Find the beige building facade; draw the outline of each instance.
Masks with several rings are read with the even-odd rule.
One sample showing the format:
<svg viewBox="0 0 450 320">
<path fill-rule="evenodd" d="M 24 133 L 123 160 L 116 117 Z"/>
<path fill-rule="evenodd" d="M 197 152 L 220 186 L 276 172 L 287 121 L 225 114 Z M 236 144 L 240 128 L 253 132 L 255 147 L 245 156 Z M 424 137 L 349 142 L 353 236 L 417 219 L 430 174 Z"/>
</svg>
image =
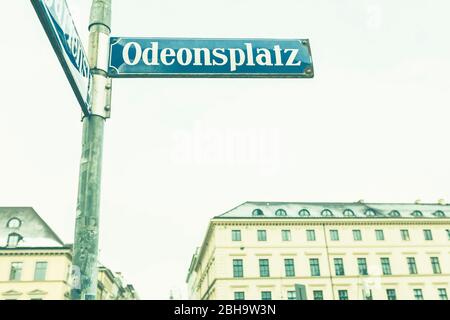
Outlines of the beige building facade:
<svg viewBox="0 0 450 320">
<path fill-rule="evenodd" d="M 203 244 L 194 255 L 189 270 L 187 280 L 191 299 L 232 300 L 277 300 L 305 298 L 309 300 L 353 300 L 372 299 L 379 300 L 448 299 L 450 279 L 450 206 L 437 204 L 375 204 L 353 203 L 275 203 L 247 202 L 211 220 Z M 303 286 L 304 290 L 296 290 L 296 285 Z"/>
<path fill-rule="evenodd" d="M 64 243 L 32 208 L 0 208 L 0 300 L 65 300 L 70 299 L 72 246 Z M 104 266 L 99 266 L 97 300 L 136 300 L 138 296 L 132 285 L 125 285 L 121 275 L 113 272 Z"/>
<path fill-rule="evenodd" d="M 4 251 L 0 249 L 0 300 L 61 300 L 68 299 L 70 290 L 69 283 L 71 263 L 70 248 L 47 248 L 28 250 L 20 250 L 22 249 Z"/>
</svg>

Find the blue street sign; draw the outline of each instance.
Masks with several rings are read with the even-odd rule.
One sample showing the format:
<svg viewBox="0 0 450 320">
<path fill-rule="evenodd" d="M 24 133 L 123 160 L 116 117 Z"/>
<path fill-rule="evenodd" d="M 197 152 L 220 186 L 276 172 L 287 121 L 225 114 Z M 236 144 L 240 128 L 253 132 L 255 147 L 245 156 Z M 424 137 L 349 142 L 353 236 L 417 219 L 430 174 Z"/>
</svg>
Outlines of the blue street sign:
<svg viewBox="0 0 450 320">
<path fill-rule="evenodd" d="M 85 115 L 89 115 L 90 103 L 90 85 L 92 78 L 87 57 L 83 48 L 81 40 L 79 36 L 65 0 L 31 0 L 37 14 L 44 28 L 58 58 L 70 83 Z"/>
<path fill-rule="evenodd" d="M 111 48 L 110 52 L 109 77 L 178 77 L 257 78 L 312 78 L 314 74 L 312 58 L 308 40 L 264 39 L 189 39 L 167 38 L 139 38 L 111 37 L 110 42 Z"/>
</svg>

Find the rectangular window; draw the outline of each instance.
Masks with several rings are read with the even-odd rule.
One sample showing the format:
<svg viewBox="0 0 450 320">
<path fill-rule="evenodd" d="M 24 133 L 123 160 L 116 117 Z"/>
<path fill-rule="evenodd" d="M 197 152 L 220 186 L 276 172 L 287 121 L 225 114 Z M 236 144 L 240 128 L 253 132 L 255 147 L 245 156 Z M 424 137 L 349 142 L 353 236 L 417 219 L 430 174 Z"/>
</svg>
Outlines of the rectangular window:
<svg viewBox="0 0 450 320">
<path fill-rule="evenodd" d="M 368 275 L 368 272 L 366 258 L 357 258 L 358 267 L 359 273 L 359 275 Z"/>
<path fill-rule="evenodd" d="M 46 278 L 47 264 L 48 266 L 47 262 L 36 262 L 34 280 L 37 281 L 44 281 Z"/>
<path fill-rule="evenodd" d="M 260 277 L 270 277 L 269 264 L 269 260 L 267 259 L 259 259 L 259 265 L 260 273 Z"/>
<path fill-rule="evenodd" d="M 448 229 L 446 230 L 447 234 L 448 240 L 450 240 L 450 229 Z"/>
<path fill-rule="evenodd" d="M 356 241 L 362 241 L 362 237 L 361 230 L 353 230 L 353 239 Z"/>
<path fill-rule="evenodd" d="M 241 241 L 241 230 L 232 230 L 232 241 Z"/>
<path fill-rule="evenodd" d="M 307 237 L 307 241 L 316 241 L 316 239 L 315 230 L 306 230 Z"/>
<path fill-rule="evenodd" d="M 294 259 L 286 259 L 284 260 L 285 264 L 285 271 L 286 277 L 295 277 L 295 272 Z"/>
<path fill-rule="evenodd" d="M 21 240 L 21 236 L 15 233 L 8 235 L 8 240 L 7 245 L 9 248 L 13 248 L 17 247 L 20 240 Z"/>
<path fill-rule="evenodd" d="M 442 300 L 448 300 L 447 290 L 444 288 L 439 288 L 438 290 L 439 298 Z"/>
<path fill-rule="evenodd" d="M 233 277 L 236 278 L 242 278 L 243 276 L 243 260 L 241 259 L 234 259 L 233 262 Z"/>
<path fill-rule="evenodd" d="M 387 299 L 390 300 L 397 300 L 396 294 L 396 290 L 394 289 L 387 289 L 386 291 L 387 295 Z"/>
<path fill-rule="evenodd" d="M 314 290 L 313 293 L 314 300 L 323 300 L 323 291 L 321 290 Z"/>
<path fill-rule="evenodd" d="M 339 235 L 338 230 L 330 230 L 330 237 L 332 241 L 338 241 L 339 239 Z"/>
<path fill-rule="evenodd" d="M 382 230 L 375 230 L 376 236 L 376 240 L 381 241 L 385 240 L 384 233 L 384 231 Z"/>
<path fill-rule="evenodd" d="M 291 241 L 291 231 L 289 230 L 282 230 L 282 241 Z"/>
<path fill-rule="evenodd" d="M 288 300 L 294 300 L 298 299 L 296 297 L 296 291 L 289 291 L 288 290 L 287 295 Z"/>
<path fill-rule="evenodd" d="M 234 300 L 245 300 L 245 293 L 243 292 L 234 292 Z"/>
<path fill-rule="evenodd" d="M 381 262 L 383 274 L 386 275 L 390 275 L 392 274 L 390 265 L 390 261 L 389 258 L 381 258 Z"/>
<path fill-rule="evenodd" d="M 423 300 L 424 298 L 423 299 L 423 294 L 422 289 L 415 289 L 413 290 L 414 294 L 414 298 L 417 300 Z"/>
<path fill-rule="evenodd" d="M 431 257 L 431 262 L 434 275 L 435 274 L 439 274 L 441 273 L 441 269 L 439 259 L 438 257 Z"/>
<path fill-rule="evenodd" d="M 424 231 L 423 229 L 424 235 L 425 240 L 433 240 L 432 233 L 432 231 L 428 229 L 425 229 Z"/>
<path fill-rule="evenodd" d="M 338 290 L 339 300 L 348 300 L 348 291 L 346 290 Z"/>
<path fill-rule="evenodd" d="M 272 293 L 269 291 L 262 291 L 261 294 L 261 299 L 264 300 L 272 300 Z"/>
<path fill-rule="evenodd" d="M 19 281 L 21 280 L 22 268 L 22 262 L 13 262 L 12 264 L 11 262 L 10 276 L 9 280 L 12 281 Z"/>
<path fill-rule="evenodd" d="M 344 276 L 345 274 L 344 270 L 343 259 L 341 258 L 334 258 L 335 272 L 336 276 Z"/>
<path fill-rule="evenodd" d="M 267 241 L 267 235 L 266 230 L 259 230 L 258 229 L 257 234 L 258 241 Z"/>
<path fill-rule="evenodd" d="M 320 272 L 319 259 L 315 258 L 309 259 L 310 263 L 311 276 L 320 276 Z"/>
<path fill-rule="evenodd" d="M 408 268 L 409 270 L 409 274 L 417 274 L 417 269 L 416 262 L 414 257 L 407 257 Z"/>
<path fill-rule="evenodd" d="M 403 229 L 405 230 L 401 230 L 401 236 L 402 240 L 407 241 L 411 240 L 410 239 L 409 230 Z"/>
</svg>

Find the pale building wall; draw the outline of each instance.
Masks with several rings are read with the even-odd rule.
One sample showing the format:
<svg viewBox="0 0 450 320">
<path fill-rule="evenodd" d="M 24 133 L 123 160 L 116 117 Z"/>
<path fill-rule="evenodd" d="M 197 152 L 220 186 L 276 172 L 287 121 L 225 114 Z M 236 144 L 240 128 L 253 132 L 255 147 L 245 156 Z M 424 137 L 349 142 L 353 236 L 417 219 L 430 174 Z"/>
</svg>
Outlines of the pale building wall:
<svg viewBox="0 0 450 320">
<path fill-rule="evenodd" d="M 119 295 L 119 290 L 124 289 L 121 282 L 117 283 L 117 275 L 113 274 L 110 270 L 103 267 L 99 269 L 98 275 L 98 279 L 97 300 L 115 300 L 127 298 Z"/>
<path fill-rule="evenodd" d="M 32 299 L 53 300 L 65 300 L 70 298 L 69 296 L 71 288 L 69 283 L 71 267 L 71 259 L 70 250 L 49 250 L 45 249 L 41 250 L 34 249 L 28 250 L 10 250 L 0 252 L 0 300 L 10 299 L 13 300 L 28 300 Z M 118 297 L 119 286 L 115 281 L 115 275 L 107 272 L 110 271 L 102 267 L 98 273 L 98 282 L 97 299 L 102 300 L 114 300 L 119 298 L 123 299 L 128 297 Z M 35 280 L 35 267 L 37 262 L 47 262 L 47 269 L 44 281 Z M 10 280 L 11 264 L 15 262 L 22 262 L 22 272 L 19 281 Z M 134 296 L 130 296 L 129 299 L 134 299 Z"/>
<path fill-rule="evenodd" d="M 20 250 L 10 250 L 0 253 L 0 300 L 8 299 L 29 300 L 35 298 L 40 298 L 44 300 L 60 300 L 67 299 L 67 294 L 71 291 L 68 282 L 71 262 L 69 253 L 59 250 L 34 250 L 30 251 Z M 45 281 L 38 281 L 34 280 L 36 262 L 48 262 Z M 14 262 L 22 262 L 22 273 L 19 281 L 10 281 L 10 276 L 11 264 Z M 6 294 L 12 291 L 19 293 L 19 295 L 13 294 Z M 36 294 L 29 294 L 34 292 Z"/>
<path fill-rule="evenodd" d="M 70 278 L 72 251 L 72 246 L 64 243 L 53 231 L 37 213 L 32 207 L 0 207 L 0 299 L 19 299 L 23 300 L 36 299 L 46 299 L 57 300 L 68 299 L 70 294 Z M 105 267 L 100 266 L 98 276 L 98 299 L 137 299 L 137 295 L 132 285 L 124 286 L 123 280 L 120 274 L 115 274 Z M 35 268 L 37 262 L 47 262 L 45 281 L 35 279 Z M 10 279 L 11 265 L 15 262 L 22 263 L 21 277 L 17 280 Z"/>
<path fill-rule="evenodd" d="M 244 291 L 246 299 L 261 299 L 261 291 L 272 291 L 272 299 L 287 299 L 287 291 L 293 291 L 296 283 L 304 284 L 307 288 L 308 299 L 312 299 L 314 290 L 322 290 L 324 299 L 338 299 L 338 290 L 348 290 L 349 299 L 362 299 L 363 283 L 374 282 L 369 286 L 372 290 L 373 299 L 387 299 L 386 289 L 395 289 L 397 299 L 414 299 L 413 289 L 422 289 L 424 299 L 439 299 L 438 288 L 445 288 L 450 295 L 450 242 L 446 229 L 450 229 L 448 219 L 425 220 L 407 219 L 358 219 L 336 219 L 308 220 L 299 221 L 282 219 L 260 220 L 255 219 L 219 220 L 212 220 L 209 236 L 205 239 L 206 246 L 199 257 L 198 267 L 189 280 L 191 299 L 234 299 L 234 291 Z M 232 259 L 244 259 L 244 278 L 238 279 L 233 278 Z M 258 259 L 269 259 L 270 267 L 270 278 L 260 278 Z M 294 259 L 296 277 L 286 278 L 284 272 L 284 260 L 288 258 Z M 317 258 L 320 262 L 321 277 L 311 277 L 309 258 Z M 357 257 L 366 257 L 369 276 L 358 276 Z M 345 276 L 335 276 L 333 258 L 342 258 L 344 263 Z M 389 257 L 392 275 L 381 275 L 381 257 Z M 409 275 L 406 257 L 415 257 L 418 271 L 418 275 Z M 442 274 L 433 274 L 430 257 L 439 257 Z M 257 241 L 257 230 L 267 230 L 267 241 Z M 241 230 L 241 241 L 232 241 L 231 230 Z M 291 241 L 282 241 L 281 230 L 291 230 Z M 339 241 L 330 241 L 330 229 L 339 230 Z M 424 239 L 423 229 L 431 229 L 434 240 L 428 241 Z M 315 230 L 316 241 L 307 241 L 306 230 Z M 376 228 L 384 231 L 385 241 L 376 240 L 375 233 Z M 362 241 L 354 241 L 352 232 L 355 229 L 361 230 Z M 410 241 L 402 240 L 400 230 L 409 229 Z M 331 285 L 329 266 L 331 271 L 333 285 Z M 211 264 L 208 269 L 204 266 Z"/>
</svg>

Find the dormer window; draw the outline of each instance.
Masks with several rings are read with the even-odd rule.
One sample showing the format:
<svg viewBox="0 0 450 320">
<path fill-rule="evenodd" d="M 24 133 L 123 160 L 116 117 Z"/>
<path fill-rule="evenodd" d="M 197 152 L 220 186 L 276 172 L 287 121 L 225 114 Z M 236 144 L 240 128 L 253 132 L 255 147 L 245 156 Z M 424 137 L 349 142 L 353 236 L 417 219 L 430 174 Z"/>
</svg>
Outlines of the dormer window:
<svg viewBox="0 0 450 320">
<path fill-rule="evenodd" d="M 376 214 L 374 210 L 370 209 L 368 209 L 365 213 L 366 216 L 371 217 L 376 216 Z"/>
<path fill-rule="evenodd" d="M 401 216 L 399 211 L 395 210 L 392 210 L 388 215 L 391 217 L 399 217 Z"/>
<path fill-rule="evenodd" d="M 262 210 L 260 209 L 255 209 L 254 211 L 253 209 L 252 216 L 264 216 L 264 214 Z"/>
<path fill-rule="evenodd" d="M 432 214 L 436 217 L 444 217 L 446 216 L 444 212 L 439 210 L 435 212 Z"/>
<path fill-rule="evenodd" d="M 306 209 L 303 209 L 299 211 L 298 215 L 302 217 L 306 217 L 310 216 L 310 212 Z"/>
<path fill-rule="evenodd" d="M 423 217 L 423 213 L 421 211 L 417 210 L 414 211 L 410 214 L 415 217 Z"/>
<path fill-rule="evenodd" d="M 9 248 L 13 248 L 17 247 L 20 241 L 21 239 L 22 241 L 22 236 L 16 233 L 13 233 L 8 236 L 8 240 L 7 247 Z"/>
<path fill-rule="evenodd" d="M 13 229 L 17 229 L 20 228 L 21 224 L 21 220 L 17 218 L 13 218 L 9 220 L 7 224 L 7 228 Z"/>
<path fill-rule="evenodd" d="M 321 213 L 322 216 L 327 217 L 332 217 L 333 215 L 333 213 L 328 209 L 324 209 Z"/>
<path fill-rule="evenodd" d="M 346 217 L 354 217 L 356 216 L 354 212 L 350 209 L 346 209 L 345 211 L 344 209 L 343 215 Z"/>
<path fill-rule="evenodd" d="M 276 216 L 287 216 L 287 212 L 283 209 L 278 209 L 275 213 Z"/>
</svg>

